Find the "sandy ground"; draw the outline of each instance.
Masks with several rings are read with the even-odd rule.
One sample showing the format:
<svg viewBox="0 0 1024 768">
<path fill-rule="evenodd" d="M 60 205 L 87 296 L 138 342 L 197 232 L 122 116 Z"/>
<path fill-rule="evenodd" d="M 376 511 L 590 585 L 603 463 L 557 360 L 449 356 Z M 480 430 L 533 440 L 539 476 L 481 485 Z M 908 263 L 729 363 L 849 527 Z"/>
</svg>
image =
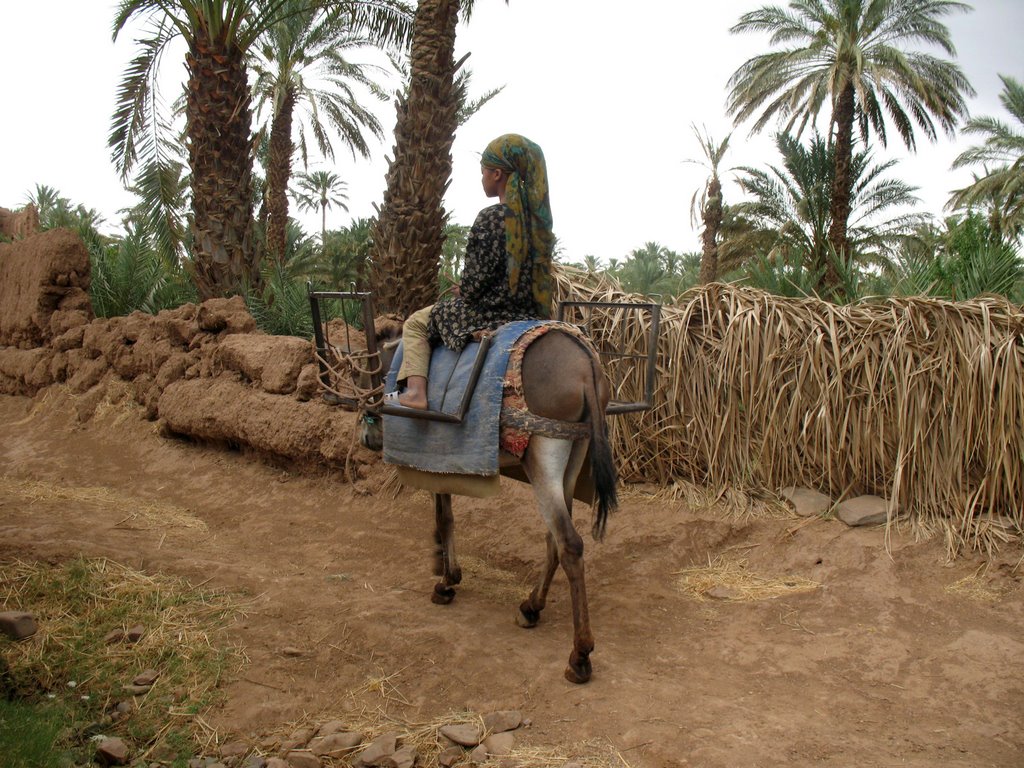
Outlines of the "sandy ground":
<svg viewBox="0 0 1024 768">
<path fill-rule="evenodd" d="M 516 627 L 513 614 L 543 557 L 543 531 L 527 487 L 511 483 L 497 500 L 456 499 L 457 535 L 465 576 L 454 604 L 442 607 L 430 603 L 433 508 L 424 492 L 386 493 L 383 465 L 353 487 L 332 476 L 296 473 L 235 453 L 164 438 L 129 405 L 102 406 L 90 422 L 79 424 L 69 395 L 58 391 L 37 400 L 0 396 L 0 557 L 105 556 L 144 570 L 171 573 L 247 595 L 246 613 L 229 631 L 249 661 L 226 685 L 226 702 L 206 718 L 222 733 L 257 739 L 297 721 L 373 708 L 397 719 L 423 723 L 456 711 L 519 708 L 533 725 L 517 733 L 518 743 L 634 768 L 688 766 L 1024 766 L 1024 569 L 1019 548 L 988 560 L 967 556 L 948 564 L 942 542 L 894 534 L 887 552 L 882 529 L 856 530 L 834 521 L 730 516 L 628 487 L 603 544 L 587 542 L 586 562 L 595 645 L 593 681 L 577 687 L 562 679 L 572 636 L 565 576 L 558 575 L 540 625 L 531 631 Z M 763 600 L 696 599 L 681 587 L 682 572 L 718 557 L 775 582 L 803 578 L 821 585 L 811 591 Z M 589 530 L 589 509 L 576 509 L 581 529 Z"/>
</svg>

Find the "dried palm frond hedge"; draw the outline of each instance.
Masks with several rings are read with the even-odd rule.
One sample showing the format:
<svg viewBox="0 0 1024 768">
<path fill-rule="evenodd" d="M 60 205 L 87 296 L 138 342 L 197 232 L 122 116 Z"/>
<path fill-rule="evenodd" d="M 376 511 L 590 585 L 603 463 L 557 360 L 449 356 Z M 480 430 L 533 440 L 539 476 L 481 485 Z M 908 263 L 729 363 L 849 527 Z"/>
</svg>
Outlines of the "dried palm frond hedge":
<svg viewBox="0 0 1024 768">
<path fill-rule="evenodd" d="M 679 478 L 712 487 L 777 491 L 792 484 L 819 489 L 836 500 L 869 493 L 891 500 L 890 522 L 902 519 L 946 532 L 951 550 L 991 546 L 1021 535 L 1024 511 L 1024 311 L 997 297 L 957 303 L 924 298 L 884 298 L 841 306 L 814 299 L 788 299 L 733 285 L 711 284 L 686 293 L 662 311 L 653 409 L 611 419 L 617 461 L 624 479 L 667 483 Z M 637 312 L 592 310 L 584 320 L 599 345 L 645 354 L 650 322 Z M 609 282 L 563 266 L 558 278 L 558 300 L 636 301 Z M 643 376 L 617 370 L 614 362 L 609 368 L 617 400 L 642 400 Z"/>
</svg>

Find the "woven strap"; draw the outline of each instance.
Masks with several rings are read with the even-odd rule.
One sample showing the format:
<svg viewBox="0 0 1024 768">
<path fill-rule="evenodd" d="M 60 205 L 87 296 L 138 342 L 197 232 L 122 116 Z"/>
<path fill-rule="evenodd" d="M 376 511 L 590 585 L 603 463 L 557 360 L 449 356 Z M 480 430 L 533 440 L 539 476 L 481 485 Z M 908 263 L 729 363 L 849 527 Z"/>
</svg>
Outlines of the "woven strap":
<svg viewBox="0 0 1024 768">
<path fill-rule="evenodd" d="M 521 430 L 530 433 L 558 439 L 577 440 L 590 437 L 591 432 L 589 422 L 570 422 L 546 418 L 521 409 L 505 405 L 502 409 L 500 419 L 500 426 Z"/>
</svg>

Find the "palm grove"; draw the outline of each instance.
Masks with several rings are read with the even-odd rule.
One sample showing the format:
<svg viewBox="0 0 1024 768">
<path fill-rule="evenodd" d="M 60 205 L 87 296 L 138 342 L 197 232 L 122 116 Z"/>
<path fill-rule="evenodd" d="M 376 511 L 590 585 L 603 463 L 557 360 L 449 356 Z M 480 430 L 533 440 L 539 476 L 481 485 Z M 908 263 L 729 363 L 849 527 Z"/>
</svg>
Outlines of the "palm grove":
<svg viewBox="0 0 1024 768">
<path fill-rule="evenodd" d="M 421 0 L 414 9 L 402 0 L 175 0 L 122 0 L 114 21 L 114 37 L 141 21 L 144 31 L 118 89 L 109 142 L 115 165 L 139 202 L 125 214 L 123 236 L 101 237 L 96 213 L 41 185 L 30 195 L 44 227 L 73 226 L 81 232 L 93 257 L 93 299 L 98 315 L 151 311 L 214 296 L 241 294 L 266 331 L 307 333 L 306 281 L 325 287 L 373 287 L 380 308 L 405 312 L 434 300 L 438 282 L 457 274 L 466 229 L 450 223 L 443 204 L 456 128 L 498 92 L 473 101 L 468 97 L 469 75 L 453 57 L 458 22 L 471 23 L 471 0 Z M 730 79 L 727 109 L 739 128 L 774 129 L 779 158 L 762 166 L 733 169 L 737 200 L 726 199 L 722 189 L 730 139 L 694 129 L 708 181 L 691 200 L 691 215 L 701 228 L 700 252 L 679 254 L 651 241 L 605 265 L 588 255 L 572 267 L 617 279 L 627 291 L 673 298 L 699 282 L 735 281 L 785 295 L 816 295 L 839 302 L 880 294 L 920 294 L 957 299 L 993 292 L 1024 301 L 1024 268 L 1020 256 L 1024 162 L 1024 87 L 1009 74 L 1002 74 L 1004 116 L 968 116 L 965 99 L 974 91 L 958 65 L 945 18 L 970 6 L 944 0 L 793 0 L 786 6 L 766 6 L 739 18 L 732 33 L 767 33 L 769 49 L 741 64 Z M 893 135 L 909 148 L 959 129 L 975 141 L 954 163 L 974 170 L 974 182 L 954 194 L 942 221 L 914 212 L 915 191 L 881 155 Z M 329 229 L 327 215 L 347 210 L 347 183 L 332 171 L 309 171 L 310 150 L 330 162 L 339 150 L 364 158 L 385 133 L 364 100 L 385 100 L 397 90 L 393 153 L 378 217 Z M 156 81 L 170 42 L 184 40 L 187 80 L 182 96 L 164 103 Z M 321 231 L 309 234 L 290 216 L 290 203 L 320 215 Z M 360 54 L 379 49 L 395 67 L 361 63 Z M 404 82 L 393 86 L 396 67 Z"/>
</svg>

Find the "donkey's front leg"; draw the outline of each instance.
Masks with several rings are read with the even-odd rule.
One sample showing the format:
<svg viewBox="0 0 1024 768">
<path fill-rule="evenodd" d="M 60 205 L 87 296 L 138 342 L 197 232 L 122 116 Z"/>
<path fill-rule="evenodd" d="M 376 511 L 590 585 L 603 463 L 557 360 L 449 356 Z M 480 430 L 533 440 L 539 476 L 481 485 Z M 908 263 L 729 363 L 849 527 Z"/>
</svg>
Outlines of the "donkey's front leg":
<svg viewBox="0 0 1024 768">
<path fill-rule="evenodd" d="M 573 649 L 564 676 L 573 683 L 585 683 L 590 679 L 592 671 L 590 655 L 594 647 L 589 618 L 583 562 L 583 541 L 573 526 L 570 511 L 567 505 L 564 481 L 573 446 L 573 442 L 533 435 L 525 455 L 523 465 L 533 487 L 540 512 L 557 547 L 558 558 L 569 581 L 574 625 Z"/>
<path fill-rule="evenodd" d="M 434 494 L 435 510 L 435 538 L 437 546 L 434 570 L 435 575 L 442 576 L 442 580 L 435 585 L 431 598 L 435 604 L 449 604 L 454 598 L 456 593 L 453 587 L 461 582 L 461 569 L 458 564 L 454 547 L 454 519 L 450 494 Z"/>
</svg>

